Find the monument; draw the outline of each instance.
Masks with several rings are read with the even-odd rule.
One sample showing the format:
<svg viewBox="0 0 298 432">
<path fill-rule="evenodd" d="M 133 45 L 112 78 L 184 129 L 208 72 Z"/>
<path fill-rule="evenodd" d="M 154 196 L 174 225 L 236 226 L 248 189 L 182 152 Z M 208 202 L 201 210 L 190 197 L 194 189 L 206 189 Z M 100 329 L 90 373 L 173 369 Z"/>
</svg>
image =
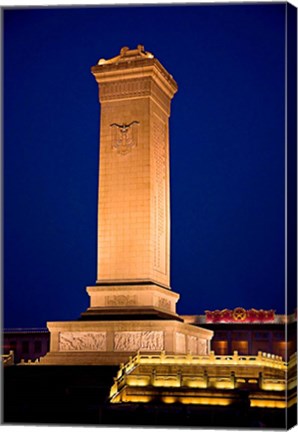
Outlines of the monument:
<svg viewBox="0 0 298 432">
<path fill-rule="evenodd" d="M 108 60 L 101 59 L 91 70 L 99 86 L 99 99 L 101 106 L 100 129 L 100 148 L 98 214 L 98 256 L 96 285 L 87 287 L 87 292 L 90 297 L 90 306 L 76 322 L 47 322 L 51 335 L 50 352 L 40 360 L 42 364 L 118 364 L 125 361 L 137 352 L 204 355 L 209 353 L 212 331 L 186 324 L 176 312 L 176 304 L 180 296 L 170 289 L 170 203 L 169 160 L 169 121 L 171 100 L 178 89 L 176 82 L 155 57 L 140 45 L 136 49 L 122 48 L 119 55 Z"/>
</svg>

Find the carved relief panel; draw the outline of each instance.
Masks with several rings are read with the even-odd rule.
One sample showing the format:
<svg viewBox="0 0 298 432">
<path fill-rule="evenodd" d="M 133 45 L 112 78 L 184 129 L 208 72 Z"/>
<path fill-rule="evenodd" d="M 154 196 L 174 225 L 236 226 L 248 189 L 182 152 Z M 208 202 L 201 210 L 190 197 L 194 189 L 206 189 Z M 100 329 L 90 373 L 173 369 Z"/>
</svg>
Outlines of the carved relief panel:
<svg viewBox="0 0 298 432">
<path fill-rule="evenodd" d="M 176 332 L 176 352 L 179 353 L 186 353 L 186 336 L 184 334 Z"/>
<path fill-rule="evenodd" d="M 150 79 L 149 78 L 145 79 L 135 79 L 134 81 L 128 80 L 124 80 L 107 83 L 101 83 L 99 89 L 101 102 L 106 101 L 110 101 L 114 99 L 126 99 L 134 97 L 139 97 L 146 96 L 150 94 Z"/>
<path fill-rule="evenodd" d="M 162 309 L 169 310 L 171 310 L 171 304 L 170 300 L 166 299 L 162 297 L 159 297 L 157 301 L 157 306 Z"/>
<path fill-rule="evenodd" d="M 187 336 L 187 346 L 188 344 L 187 352 L 191 354 L 197 355 L 198 353 L 198 338 L 194 336 Z"/>
<path fill-rule="evenodd" d="M 153 163 L 154 193 L 154 254 L 153 259 L 154 269 L 164 274 L 167 273 L 167 195 L 167 176 L 166 153 L 166 125 L 156 114 L 153 118 L 152 139 Z"/>
<path fill-rule="evenodd" d="M 163 331 L 133 331 L 131 332 L 115 332 L 114 337 L 114 351 L 136 351 L 140 350 L 149 351 L 159 351 L 163 350 L 164 344 Z"/>
<path fill-rule="evenodd" d="M 106 332 L 59 332 L 59 351 L 106 351 Z"/>
<path fill-rule="evenodd" d="M 199 339 L 198 344 L 198 355 L 206 355 L 207 353 L 207 341 L 203 339 Z"/>
<path fill-rule="evenodd" d="M 137 304 L 137 296 L 135 295 L 112 295 L 110 296 L 106 296 L 105 298 L 105 302 L 106 306 L 132 306 Z"/>
</svg>

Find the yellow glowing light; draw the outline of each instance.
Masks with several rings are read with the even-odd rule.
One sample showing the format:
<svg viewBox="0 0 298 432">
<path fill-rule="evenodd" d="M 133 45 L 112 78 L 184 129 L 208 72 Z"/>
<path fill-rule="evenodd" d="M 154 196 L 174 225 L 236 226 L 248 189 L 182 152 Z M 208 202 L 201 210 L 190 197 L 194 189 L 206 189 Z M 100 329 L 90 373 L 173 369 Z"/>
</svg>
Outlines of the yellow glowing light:
<svg viewBox="0 0 298 432">
<path fill-rule="evenodd" d="M 132 376 L 128 376 L 127 375 L 126 380 L 127 385 L 132 386 L 146 386 L 150 384 L 150 377 L 142 377 Z"/>
<path fill-rule="evenodd" d="M 164 354 L 152 355 L 138 354 L 133 360 L 134 366 L 141 364 L 153 364 L 158 365 L 163 364 L 190 365 L 188 364 L 197 365 L 239 365 L 244 366 L 248 365 L 253 367 L 260 366 L 268 366 L 272 368 L 285 370 L 286 366 L 281 357 L 271 355 L 263 352 L 259 352 L 258 356 L 244 355 L 239 355 L 235 350 L 234 354 L 229 356 L 225 355 L 214 355 L 214 351 L 209 353 L 211 354 L 202 356 L 198 355 L 180 354 L 182 355 L 168 355 Z M 238 341 L 237 343 L 244 346 L 247 341 Z"/>
<path fill-rule="evenodd" d="M 297 404 L 297 397 L 293 397 L 293 398 L 289 400 L 287 405 L 288 407 L 289 408 L 295 404 Z"/>
<path fill-rule="evenodd" d="M 215 405 L 226 406 L 230 404 L 232 402 L 228 399 L 222 398 L 217 398 L 199 397 L 183 397 L 179 398 L 179 401 L 184 404 L 191 404 L 210 405 Z"/>
<path fill-rule="evenodd" d="M 234 383 L 230 381 L 218 381 L 214 383 L 214 387 L 218 389 L 234 389 Z"/>
<path fill-rule="evenodd" d="M 251 399 L 250 404 L 251 407 L 268 408 L 286 408 L 287 405 L 285 401 L 267 400 L 259 400 Z"/>
<path fill-rule="evenodd" d="M 126 397 L 122 399 L 122 402 L 134 402 L 139 403 L 137 402 L 143 403 L 147 403 L 151 401 L 151 396 L 137 395 L 127 395 Z"/>
<path fill-rule="evenodd" d="M 290 379 L 288 382 L 288 390 L 290 390 L 297 387 L 297 382 L 296 378 L 292 378 L 294 379 Z"/>
<path fill-rule="evenodd" d="M 110 392 L 110 397 L 112 397 L 117 393 L 118 389 L 117 383 L 116 383 L 111 387 Z"/>
<path fill-rule="evenodd" d="M 265 392 L 270 391 L 283 392 L 286 388 L 286 382 L 283 378 L 282 371 L 287 370 L 287 365 L 280 357 L 259 352 L 257 356 L 245 355 L 239 355 L 236 350 L 232 355 L 224 355 L 216 356 L 212 351 L 210 355 L 198 356 L 188 354 L 170 355 L 163 353 L 151 355 L 138 353 L 136 357 L 130 359 L 126 365 L 122 365 L 121 371 L 117 375 L 115 382 L 111 389 L 110 394 L 113 403 L 118 402 L 149 402 L 154 396 L 151 385 L 159 389 L 161 400 L 165 403 L 171 403 L 180 402 L 185 404 L 218 405 L 228 405 L 233 402 L 232 396 L 225 394 L 219 390 L 228 390 L 233 391 L 236 383 L 240 387 L 244 383 L 259 385 L 264 394 L 260 397 L 252 394 L 251 407 L 276 408 L 285 408 L 286 402 L 282 395 L 271 395 Z M 137 394 L 131 395 L 124 394 L 129 387 L 147 387 L 146 396 Z M 185 387 L 192 389 L 202 389 L 213 388 L 212 393 L 195 396 L 200 391 L 194 391 L 188 396 Z M 270 368 L 270 375 L 263 374 L 262 380 L 257 378 L 259 372 L 264 371 L 264 367 Z M 137 367 L 142 364 L 149 366 L 149 371 L 144 373 Z M 293 378 L 289 381 L 289 387 L 294 388 L 297 379 Z M 171 387 L 175 388 L 184 387 L 174 393 L 167 390 Z M 295 403 L 292 398 L 288 403 L 289 406 Z M 189 364 L 197 367 L 189 369 Z M 216 388 L 218 391 L 212 394 Z"/>
<path fill-rule="evenodd" d="M 207 388 L 207 382 L 203 379 L 194 379 L 192 380 L 185 380 L 183 381 L 183 385 L 184 385 L 191 388 Z"/>
<path fill-rule="evenodd" d="M 121 402 L 120 397 L 118 396 L 113 398 L 109 401 L 112 403 L 117 403 Z"/>
<path fill-rule="evenodd" d="M 165 377 L 161 378 L 155 378 L 154 383 L 153 381 L 153 386 L 158 387 L 180 387 L 180 381 L 176 378 L 168 378 Z"/>
<path fill-rule="evenodd" d="M 284 391 L 286 388 L 285 382 L 279 382 L 273 383 L 275 382 L 266 383 L 263 382 L 261 386 L 262 390 L 273 391 Z"/>
<path fill-rule="evenodd" d="M 176 397 L 164 396 L 163 398 L 162 396 L 162 401 L 165 403 L 172 404 L 170 403 L 174 403 L 178 400 L 177 399 Z"/>
</svg>

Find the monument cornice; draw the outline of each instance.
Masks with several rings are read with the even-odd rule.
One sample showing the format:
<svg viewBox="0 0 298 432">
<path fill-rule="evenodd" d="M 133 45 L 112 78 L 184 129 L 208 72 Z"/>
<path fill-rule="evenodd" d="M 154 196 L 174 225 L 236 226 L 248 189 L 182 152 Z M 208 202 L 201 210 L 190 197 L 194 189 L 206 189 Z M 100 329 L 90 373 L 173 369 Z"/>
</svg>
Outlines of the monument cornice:
<svg viewBox="0 0 298 432">
<path fill-rule="evenodd" d="M 112 101 L 116 102 L 121 100 L 146 97 L 152 98 L 165 113 L 168 117 L 170 114 L 170 99 L 166 93 L 158 86 L 155 80 L 153 80 L 151 76 L 147 76 L 131 81 L 130 79 L 101 83 L 99 87 L 99 99 L 102 104 Z"/>
<path fill-rule="evenodd" d="M 177 300 L 178 300 L 180 296 L 177 292 L 172 291 L 168 288 L 159 286 L 155 284 L 153 286 L 149 285 L 143 285 L 139 284 L 133 285 L 124 285 L 124 284 L 120 286 L 116 285 L 88 286 L 86 289 L 88 294 L 97 293 L 106 293 L 117 292 L 121 289 L 126 292 L 135 291 L 139 292 L 153 290 L 159 293 L 167 296 Z"/>
<path fill-rule="evenodd" d="M 178 85 L 174 79 L 156 59 L 146 59 L 144 60 L 139 60 L 116 64 L 106 65 L 97 65 L 92 67 L 91 70 L 96 79 L 96 80 L 99 85 L 109 83 L 131 80 L 144 79 L 150 76 L 171 100 L 178 89 Z"/>
</svg>

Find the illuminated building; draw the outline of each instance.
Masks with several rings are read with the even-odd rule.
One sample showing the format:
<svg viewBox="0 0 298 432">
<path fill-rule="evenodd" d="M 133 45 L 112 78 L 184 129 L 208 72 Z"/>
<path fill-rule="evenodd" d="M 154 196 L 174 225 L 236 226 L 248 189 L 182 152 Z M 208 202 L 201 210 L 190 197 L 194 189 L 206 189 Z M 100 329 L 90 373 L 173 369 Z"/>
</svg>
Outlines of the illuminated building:
<svg viewBox="0 0 298 432">
<path fill-rule="evenodd" d="M 111 403 L 148 402 L 155 400 L 165 403 L 174 403 L 225 406 L 238 402 L 241 397 L 241 389 L 246 391 L 250 407 L 275 408 L 284 408 L 293 406 L 296 402 L 296 384 L 295 369 L 297 365 L 295 355 L 289 363 L 289 369 L 282 358 L 274 355 L 259 352 L 257 356 L 242 356 L 235 352 L 230 356 L 217 356 L 212 352 L 207 356 L 177 355 L 150 355 L 140 352 L 119 370 L 110 394 Z"/>
<path fill-rule="evenodd" d="M 47 329 L 27 329 L 23 328 L 21 329 L 4 329 L 3 334 L 3 343 L 2 350 L 3 354 L 8 354 L 11 350 L 14 354 L 14 362 L 17 363 L 21 362 L 21 360 L 26 361 L 30 360 L 34 361 L 45 355 L 49 350 L 49 333 Z"/>
<path fill-rule="evenodd" d="M 276 314 L 272 311 L 256 310 L 255 309 L 247 310 L 239 307 L 232 310 L 225 309 L 223 310 L 207 311 L 204 315 L 188 316 L 183 316 L 185 322 L 211 329 L 214 333 L 211 344 L 211 348 L 215 353 L 220 355 L 231 354 L 235 351 L 243 355 L 257 355 L 259 351 L 271 353 L 280 356 L 285 360 L 289 360 L 290 356 L 294 354 L 297 350 L 296 337 L 297 339 L 296 324 L 296 314 L 287 315 L 280 315 Z"/>
</svg>

